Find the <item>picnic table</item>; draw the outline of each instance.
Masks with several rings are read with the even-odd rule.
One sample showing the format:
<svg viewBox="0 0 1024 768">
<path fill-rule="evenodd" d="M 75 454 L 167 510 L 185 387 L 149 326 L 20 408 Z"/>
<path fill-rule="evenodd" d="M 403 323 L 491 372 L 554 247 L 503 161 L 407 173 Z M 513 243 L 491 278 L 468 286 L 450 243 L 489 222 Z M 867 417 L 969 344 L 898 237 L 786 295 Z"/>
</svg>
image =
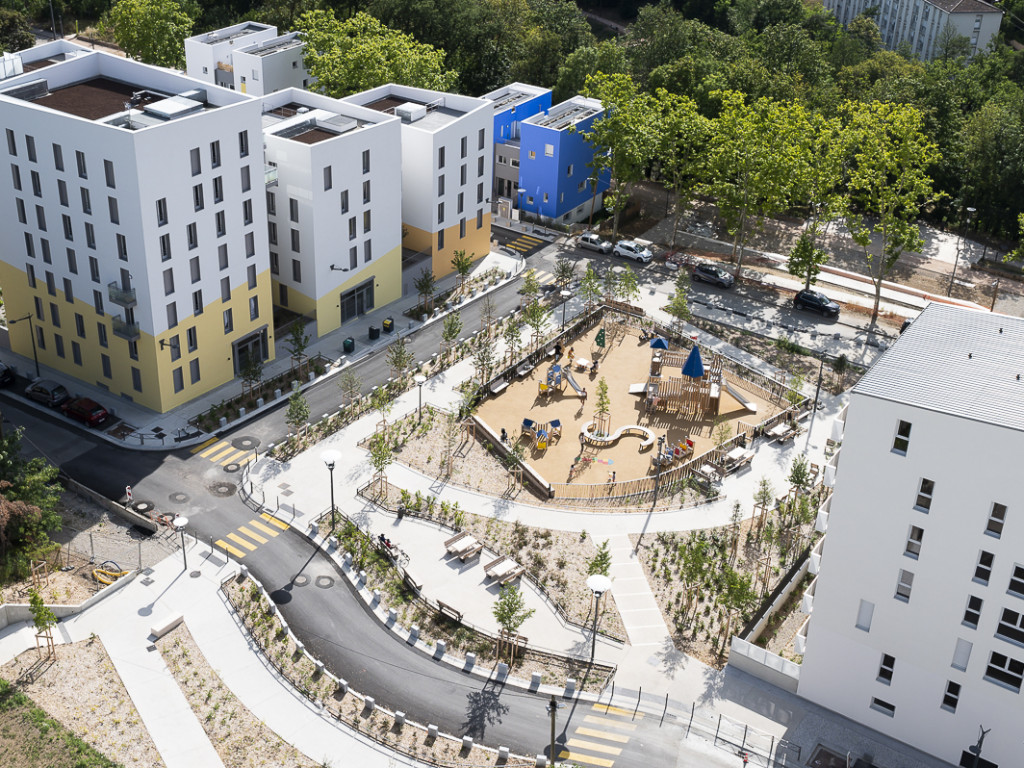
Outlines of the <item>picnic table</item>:
<svg viewBox="0 0 1024 768">
<path fill-rule="evenodd" d="M 577 369 L 581 371 L 584 371 L 591 366 L 591 361 L 583 357 L 575 358 L 574 364 Z"/>
<path fill-rule="evenodd" d="M 512 559 L 506 556 L 501 556 L 485 566 L 485 572 L 486 576 L 502 584 L 506 584 L 519 576 L 525 572 L 525 568 Z"/>
<path fill-rule="evenodd" d="M 470 534 L 463 532 L 450 539 L 445 542 L 446 551 L 451 554 L 461 557 L 478 546 L 479 542 Z"/>
<path fill-rule="evenodd" d="M 744 457 L 746 450 L 744 446 L 736 446 L 726 454 L 726 458 L 731 464 L 739 461 Z"/>
<path fill-rule="evenodd" d="M 778 439 L 780 442 L 784 441 L 796 434 L 796 429 L 787 422 L 781 422 L 769 430 L 768 430 L 767 434 L 769 437 Z"/>
</svg>

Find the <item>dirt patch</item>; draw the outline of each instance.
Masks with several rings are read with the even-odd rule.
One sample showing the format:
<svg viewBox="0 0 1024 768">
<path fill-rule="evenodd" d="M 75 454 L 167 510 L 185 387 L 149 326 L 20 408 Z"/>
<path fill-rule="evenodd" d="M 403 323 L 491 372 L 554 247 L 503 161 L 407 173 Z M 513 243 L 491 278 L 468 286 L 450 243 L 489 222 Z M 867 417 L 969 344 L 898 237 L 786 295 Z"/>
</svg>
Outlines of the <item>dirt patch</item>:
<svg viewBox="0 0 1024 768">
<path fill-rule="evenodd" d="M 34 649 L 27 651 L 0 668 L 0 677 L 17 682 L 18 688 L 33 699 L 39 706 L 83 740 L 116 762 L 129 768 L 150 768 L 164 764 L 101 642 L 95 638 L 74 644 L 57 646 L 56 659 L 42 662 Z M 72 758 L 66 762 L 38 763 L 49 766 L 106 765 L 100 762 L 84 763 Z M 35 765 L 30 761 L 20 762 L 0 759 L 4 766 Z M 36 745 L 22 745 L 26 755 L 31 755 L 36 749 Z"/>
</svg>

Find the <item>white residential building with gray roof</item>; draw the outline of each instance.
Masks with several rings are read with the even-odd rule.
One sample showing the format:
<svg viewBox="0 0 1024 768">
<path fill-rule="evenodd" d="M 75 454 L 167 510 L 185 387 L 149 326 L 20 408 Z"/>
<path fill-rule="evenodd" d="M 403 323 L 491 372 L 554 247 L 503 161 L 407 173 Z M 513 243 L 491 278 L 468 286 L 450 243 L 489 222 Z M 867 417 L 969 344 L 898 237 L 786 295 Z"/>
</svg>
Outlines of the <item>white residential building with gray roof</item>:
<svg viewBox="0 0 1024 768">
<path fill-rule="evenodd" d="M 1024 712 L 1024 481 L 1019 468 L 1024 451 L 1024 319 L 931 304 L 852 389 L 820 570 L 805 604 L 812 606 L 798 692 L 806 698 L 954 764 L 982 768 L 1021 765 L 1019 735 Z M 980 755 L 975 754 L 981 726 L 987 729 Z"/>
</svg>

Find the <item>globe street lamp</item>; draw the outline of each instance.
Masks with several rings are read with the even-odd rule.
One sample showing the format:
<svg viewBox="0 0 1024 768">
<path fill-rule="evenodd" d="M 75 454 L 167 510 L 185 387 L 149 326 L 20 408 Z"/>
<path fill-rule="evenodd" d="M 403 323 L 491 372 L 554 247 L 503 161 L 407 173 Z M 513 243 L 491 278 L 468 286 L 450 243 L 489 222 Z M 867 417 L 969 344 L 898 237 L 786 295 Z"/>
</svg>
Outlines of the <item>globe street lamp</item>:
<svg viewBox="0 0 1024 768">
<path fill-rule="evenodd" d="M 565 325 L 565 317 L 566 305 L 568 300 L 572 295 L 571 291 L 567 290 L 563 290 L 559 293 L 563 303 L 562 320 L 562 330 L 564 333 Z"/>
<path fill-rule="evenodd" d="M 176 516 L 172 522 L 174 529 L 180 532 L 182 548 L 184 569 L 187 570 L 187 554 L 185 544 L 184 530 L 189 522 L 188 518 L 184 516 Z"/>
<path fill-rule="evenodd" d="M 420 374 L 414 375 L 414 381 L 418 387 L 418 421 L 421 421 L 422 415 L 422 386 L 427 380 L 426 376 Z"/>
<path fill-rule="evenodd" d="M 588 577 L 586 581 L 587 586 L 591 589 L 595 597 L 595 609 L 592 642 L 591 664 L 594 660 L 596 651 L 596 642 L 600 600 L 602 595 L 610 591 L 612 584 L 611 579 L 602 574 L 595 574 Z"/>
<path fill-rule="evenodd" d="M 329 450 L 322 452 L 321 457 L 330 474 L 330 489 L 331 511 L 331 532 L 334 533 L 336 528 L 336 510 L 334 494 L 334 489 L 333 474 L 335 467 L 341 456 L 339 452 L 334 450 Z"/>
</svg>

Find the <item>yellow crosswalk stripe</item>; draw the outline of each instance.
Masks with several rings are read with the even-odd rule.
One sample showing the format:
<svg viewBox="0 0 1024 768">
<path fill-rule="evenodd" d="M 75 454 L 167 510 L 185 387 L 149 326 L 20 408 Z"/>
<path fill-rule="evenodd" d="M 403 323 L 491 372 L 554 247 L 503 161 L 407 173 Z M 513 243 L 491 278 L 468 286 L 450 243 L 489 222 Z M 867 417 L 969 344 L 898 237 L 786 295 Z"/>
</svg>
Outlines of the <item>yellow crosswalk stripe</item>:
<svg viewBox="0 0 1024 768">
<path fill-rule="evenodd" d="M 204 442 L 197 446 L 191 449 L 190 453 L 195 454 L 209 446 L 218 440 L 217 436 L 204 441 Z"/>
<path fill-rule="evenodd" d="M 600 738 L 619 743 L 627 743 L 630 737 L 625 735 L 612 733 L 584 727 L 578 727 L 575 732 L 578 735 Z"/>
<path fill-rule="evenodd" d="M 603 754 L 614 755 L 618 755 L 622 753 L 622 748 L 618 747 L 614 747 L 595 742 L 578 739 L 569 739 L 566 743 L 568 747 L 582 749 Z"/>
<path fill-rule="evenodd" d="M 267 543 L 268 539 L 267 539 L 251 530 L 245 526 L 239 526 L 238 531 L 253 540 L 261 544 Z"/>
<path fill-rule="evenodd" d="M 225 466 L 231 463 L 240 463 L 240 459 L 242 459 L 248 451 L 244 449 L 236 452 L 227 456 L 224 460 L 219 463 L 223 466 Z"/>
<path fill-rule="evenodd" d="M 204 458 L 209 457 L 213 453 L 219 451 L 226 446 L 228 446 L 228 443 L 224 441 L 221 441 L 212 447 L 207 449 L 198 455 Z"/>
<path fill-rule="evenodd" d="M 238 558 L 243 558 L 245 555 L 245 553 L 233 546 L 229 544 L 222 540 L 216 540 L 216 545 L 222 548 L 231 554 Z"/>
<path fill-rule="evenodd" d="M 564 760 L 568 759 L 578 763 L 597 766 L 601 768 L 610 768 L 615 764 L 613 760 L 595 757 L 574 752 L 562 750 L 559 755 L 560 759 Z"/>
<path fill-rule="evenodd" d="M 241 537 L 234 533 L 229 533 L 226 537 L 236 543 L 244 547 L 250 551 L 254 551 L 257 547 Z"/>
<path fill-rule="evenodd" d="M 585 722 L 589 722 L 607 727 L 612 727 L 621 730 L 635 731 L 638 726 L 632 723 L 623 722 L 600 716 L 587 715 L 583 718 Z"/>
<path fill-rule="evenodd" d="M 224 449 L 216 452 L 205 458 L 214 463 L 218 462 L 230 453 L 234 453 L 237 449 L 230 445 L 229 445 Z"/>
<path fill-rule="evenodd" d="M 613 714 L 633 717 L 634 713 L 628 710 L 609 705 L 599 704 L 594 704 L 592 709 L 609 714 Z M 643 713 L 639 712 L 634 716 L 637 718 L 643 718 Z"/>
<path fill-rule="evenodd" d="M 276 519 L 267 513 L 261 513 L 260 517 L 266 521 L 279 528 L 282 530 L 287 530 L 289 526 L 285 523 Z"/>
<path fill-rule="evenodd" d="M 256 520 L 251 520 L 248 524 L 268 535 L 274 537 L 278 536 L 278 532 Z"/>
</svg>

